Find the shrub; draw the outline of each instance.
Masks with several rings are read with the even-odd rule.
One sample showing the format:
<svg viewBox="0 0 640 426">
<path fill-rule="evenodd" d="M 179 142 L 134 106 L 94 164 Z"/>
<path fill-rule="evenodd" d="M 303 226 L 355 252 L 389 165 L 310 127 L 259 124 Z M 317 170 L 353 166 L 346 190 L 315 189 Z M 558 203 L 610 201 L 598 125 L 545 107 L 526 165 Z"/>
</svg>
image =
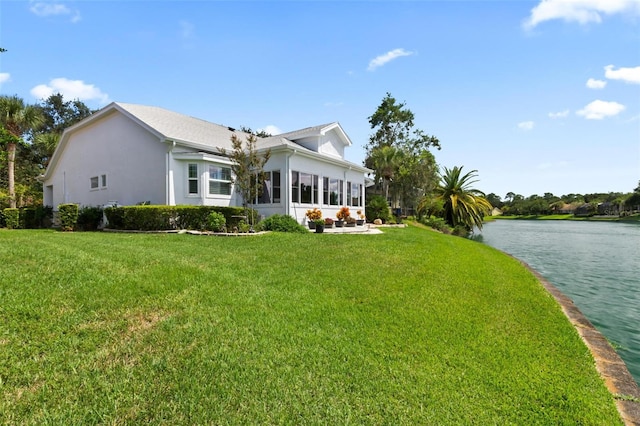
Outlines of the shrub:
<svg viewBox="0 0 640 426">
<path fill-rule="evenodd" d="M 447 225 L 446 221 L 442 218 L 434 216 L 427 217 L 423 217 L 419 222 L 434 229 L 442 232 L 449 233 L 451 232 L 451 228 Z"/>
<path fill-rule="evenodd" d="M 368 222 L 372 222 L 379 217 L 384 223 L 388 221 L 390 217 L 390 213 L 388 204 L 384 197 L 380 196 L 373 196 L 368 199 L 365 211 Z"/>
<path fill-rule="evenodd" d="M 79 228 L 84 231 L 94 231 L 98 229 L 102 222 L 103 216 L 103 209 L 98 206 L 94 207 L 90 206 L 85 206 L 80 208 L 78 214 L 77 224 Z"/>
<path fill-rule="evenodd" d="M 78 219 L 79 210 L 77 204 L 61 204 L 58 206 L 61 230 L 66 231 L 73 231 L 77 223 Z"/>
<path fill-rule="evenodd" d="M 3 211 L 4 220 L 5 222 L 5 226 L 9 229 L 20 229 L 20 213 L 19 209 L 15 208 L 5 208 Z"/>
<path fill-rule="evenodd" d="M 108 207 L 104 209 L 104 213 L 106 217 L 107 221 L 106 227 L 107 226 L 112 229 L 124 229 L 124 209 L 121 207 Z"/>
<path fill-rule="evenodd" d="M 308 233 L 308 230 L 297 222 L 292 216 L 286 215 L 274 214 L 259 223 L 258 228 L 265 231 L 287 232 L 300 233 Z"/>
<path fill-rule="evenodd" d="M 6 227 L 6 223 L 4 217 L 4 215 L 2 210 L 0 210 L 0 228 L 2 228 Z"/>
<path fill-rule="evenodd" d="M 177 228 L 182 229 L 204 230 L 209 229 L 209 215 L 211 214 L 213 207 L 207 206 L 175 206 L 176 220 L 175 224 Z"/>
<path fill-rule="evenodd" d="M 107 207 L 104 211 L 107 218 L 107 226 L 112 229 L 139 230 L 151 231 L 155 230 L 188 229 L 202 230 L 209 229 L 209 215 L 213 212 L 218 212 L 224 216 L 227 228 L 239 227 L 240 222 L 245 219 L 245 210 L 240 207 L 191 206 L 137 205 L 135 206 Z M 257 217 L 257 212 L 249 208 L 248 213 L 255 221 Z"/>
<path fill-rule="evenodd" d="M 209 214 L 208 219 L 208 229 L 209 229 L 215 232 L 224 232 L 225 230 L 226 220 L 223 214 L 215 211 Z"/>
<path fill-rule="evenodd" d="M 124 209 L 124 229 L 131 230 L 153 231 L 158 230 L 166 230 L 175 229 L 176 225 L 176 216 L 175 208 L 171 206 L 130 206 L 121 208 Z"/>
</svg>

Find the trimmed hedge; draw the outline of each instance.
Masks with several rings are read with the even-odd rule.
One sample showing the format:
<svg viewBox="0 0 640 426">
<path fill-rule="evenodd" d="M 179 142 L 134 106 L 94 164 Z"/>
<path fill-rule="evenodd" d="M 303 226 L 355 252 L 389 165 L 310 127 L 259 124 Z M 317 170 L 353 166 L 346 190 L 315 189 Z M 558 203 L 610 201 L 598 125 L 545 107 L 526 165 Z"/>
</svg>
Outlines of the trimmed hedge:
<svg viewBox="0 0 640 426">
<path fill-rule="evenodd" d="M 205 230 L 209 229 L 209 215 L 213 212 L 221 213 L 225 218 L 228 230 L 239 226 L 241 221 L 247 222 L 244 218 L 244 207 L 192 206 L 175 206 L 151 205 L 149 206 L 130 206 L 108 207 L 104 209 L 107 220 L 106 227 L 112 229 L 149 231 L 182 229 Z M 258 213 L 254 210 L 249 210 L 255 219 Z"/>
<path fill-rule="evenodd" d="M 60 204 L 58 207 L 59 213 L 59 217 L 61 226 L 61 230 L 66 231 L 73 231 L 77 223 L 78 219 L 79 212 L 79 208 L 78 204 Z"/>
<path fill-rule="evenodd" d="M 103 216 L 103 208 L 98 206 L 93 207 L 91 206 L 84 206 L 79 209 L 77 223 L 77 228 L 83 231 L 93 231 L 97 230 L 102 222 Z"/>
</svg>

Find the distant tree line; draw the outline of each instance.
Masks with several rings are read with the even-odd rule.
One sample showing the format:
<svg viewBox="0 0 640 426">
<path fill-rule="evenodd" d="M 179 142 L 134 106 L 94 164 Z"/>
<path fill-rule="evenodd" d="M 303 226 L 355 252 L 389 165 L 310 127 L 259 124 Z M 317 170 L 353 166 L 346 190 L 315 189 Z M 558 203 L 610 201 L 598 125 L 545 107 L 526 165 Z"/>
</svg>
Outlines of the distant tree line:
<svg viewBox="0 0 640 426">
<path fill-rule="evenodd" d="M 548 192 L 541 196 L 535 194 L 527 197 L 509 191 L 503 199 L 494 193 L 490 193 L 486 197 L 493 207 L 497 207 L 506 215 L 544 215 L 574 213 L 588 215 L 594 214 L 615 215 L 640 211 L 640 180 L 637 187 L 630 193 L 615 192 L 603 193 L 575 194 L 574 193 L 558 196 Z"/>
</svg>

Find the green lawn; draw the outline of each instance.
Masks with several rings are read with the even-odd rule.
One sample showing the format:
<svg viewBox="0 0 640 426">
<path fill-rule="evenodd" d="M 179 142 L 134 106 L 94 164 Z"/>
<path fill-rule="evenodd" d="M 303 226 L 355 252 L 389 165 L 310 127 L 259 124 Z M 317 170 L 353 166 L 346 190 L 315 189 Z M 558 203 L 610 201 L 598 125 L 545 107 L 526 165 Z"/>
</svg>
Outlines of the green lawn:
<svg viewBox="0 0 640 426">
<path fill-rule="evenodd" d="M 517 261 L 487 246 L 472 241 L 412 227 L 386 230 L 383 235 L 272 234 L 242 238 L 223 238 L 165 234 L 62 233 L 51 231 L 0 231 L 0 423 L 7 424 L 463 424 L 584 424 L 622 424 L 612 398 L 596 371 L 590 354 L 555 301 Z"/>
</svg>

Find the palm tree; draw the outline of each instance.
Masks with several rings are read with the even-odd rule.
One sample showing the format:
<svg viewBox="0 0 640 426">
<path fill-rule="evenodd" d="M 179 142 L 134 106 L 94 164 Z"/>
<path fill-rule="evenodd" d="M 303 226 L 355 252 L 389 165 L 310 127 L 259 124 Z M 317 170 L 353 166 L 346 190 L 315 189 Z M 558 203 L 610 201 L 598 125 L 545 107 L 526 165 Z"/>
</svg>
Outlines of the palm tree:
<svg viewBox="0 0 640 426">
<path fill-rule="evenodd" d="M 383 191 L 385 195 L 385 199 L 389 202 L 389 187 L 396 174 L 402 158 L 402 151 L 392 146 L 385 145 L 383 146 L 374 148 L 371 152 L 370 161 L 375 173 L 376 182 L 382 181 Z"/>
<path fill-rule="evenodd" d="M 487 200 L 483 192 L 470 187 L 478 180 L 472 180 L 476 177 L 477 169 L 461 176 L 463 167 L 454 166 L 453 169 L 444 168 L 444 172 L 441 176 L 441 181 L 435 191 L 438 198 L 442 200 L 443 204 L 444 219 L 450 226 L 455 227 L 459 225 L 463 226 L 468 230 L 472 230 L 474 226 L 482 229 L 483 216 L 491 212 L 492 206 Z"/>
<path fill-rule="evenodd" d="M 35 128 L 41 125 L 44 120 L 39 110 L 33 106 L 25 105 L 24 101 L 17 96 L 0 96 L 0 125 L 9 134 L 4 136 L 3 141 L 6 145 L 8 162 L 8 185 L 10 204 L 10 208 L 16 208 L 15 183 L 15 157 L 17 145 L 27 131 Z"/>
</svg>

